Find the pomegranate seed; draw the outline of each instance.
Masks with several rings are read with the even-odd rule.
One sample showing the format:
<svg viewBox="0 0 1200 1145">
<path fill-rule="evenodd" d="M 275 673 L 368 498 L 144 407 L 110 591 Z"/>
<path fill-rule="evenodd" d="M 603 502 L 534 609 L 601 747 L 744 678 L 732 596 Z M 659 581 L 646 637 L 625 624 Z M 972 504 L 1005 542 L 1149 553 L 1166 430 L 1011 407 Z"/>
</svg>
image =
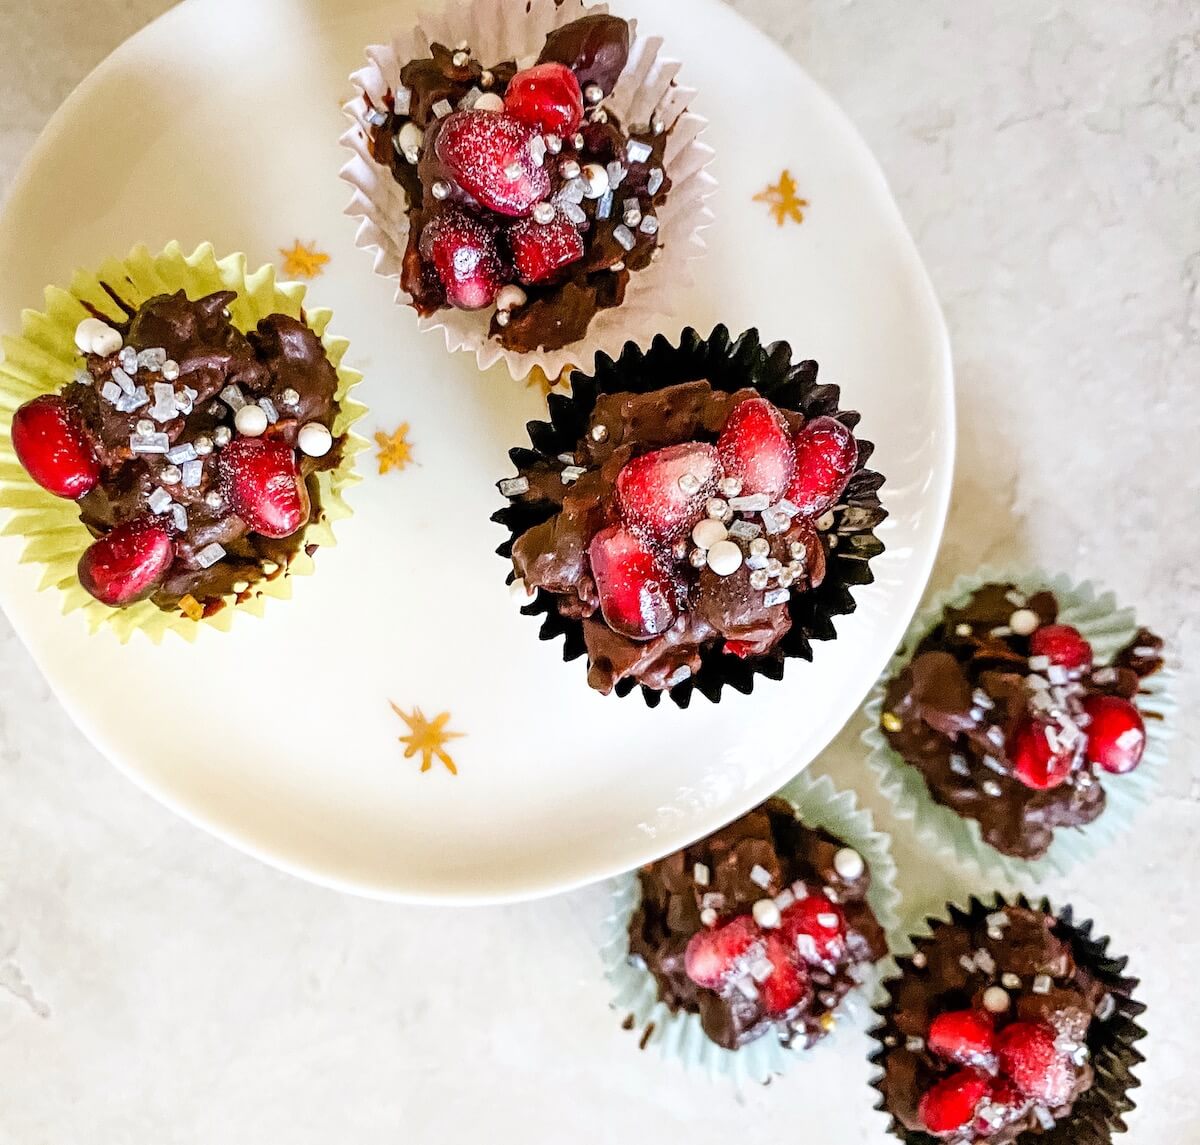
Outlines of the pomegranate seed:
<svg viewBox="0 0 1200 1145">
<path fill-rule="evenodd" d="M 451 304 L 463 310 L 481 309 L 493 303 L 503 283 L 503 269 L 497 248 L 494 231 L 481 220 L 459 209 L 451 209 L 435 217 L 422 231 L 420 245 L 422 256 L 432 264 Z"/>
<path fill-rule="evenodd" d="M 1031 655 L 1036 656 L 1046 656 L 1053 664 L 1069 669 L 1077 669 L 1091 666 L 1093 659 L 1093 650 L 1088 642 L 1076 628 L 1066 625 L 1055 624 L 1042 626 L 1035 630 L 1031 638 Z"/>
<path fill-rule="evenodd" d="M 824 967 L 834 967 L 846 954 L 846 928 L 844 916 L 839 906 L 821 894 L 811 893 L 784 911 L 780 931 L 786 941 L 796 949 L 806 962 Z"/>
<path fill-rule="evenodd" d="M 1089 718 L 1087 756 L 1089 761 L 1114 774 L 1125 774 L 1132 771 L 1140 764 L 1146 745 L 1146 732 L 1144 722 L 1136 707 L 1129 701 L 1121 697 L 1108 695 L 1093 695 L 1084 700 L 1084 709 Z"/>
<path fill-rule="evenodd" d="M 293 450 L 283 442 L 264 438 L 239 437 L 234 439 L 222 452 L 220 459 L 220 478 L 233 511 L 252 531 L 267 537 L 278 538 L 290 536 L 307 523 L 310 513 L 310 500 L 304 480 L 297 469 Z"/>
<path fill-rule="evenodd" d="M 788 944 L 778 932 L 768 932 L 765 939 L 765 957 L 773 967 L 772 975 L 758 986 L 766 1014 L 779 1016 L 793 1009 L 807 997 L 809 992 L 809 977 L 807 968 L 799 959 L 793 945 Z"/>
<path fill-rule="evenodd" d="M 938 1082 L 923 1095 L 919 1103 L 918 1114 L 928 1132 L 940 1136 L 953 1134 L 974 1121 L 977 1109 L 989 1092 L 990 1078 L 972 1069 L 964 1069 Z"/>
<path fill-rule="evenodd" d="M 552 189 L 549 172 L 534 161 L 531 145 L 539 132 L 504 113 L 471 110 L 453 113 L 443 121 L 435 142 L 436 155 L 463 189 L 485 207 L 502 215 L 517 217 L 528 215 L 535 204 L 544 199 Z"/>
<path fill-rule="evenodd" d="M 592 574 L 596 582 L 602 614 L 611 628 L 635 640 L 648 640 L 666 631 L 676 620 L 678 591 L 671 574 L 656 554 L 633 533 L 618 524 L 595 534 L 589 549 Z"/>
<path fill-rule="evenodd" d="M 988 1015 L 971 1010 L 944 1013 L 935 1018 L 930 1027 L 927 1042 L 930 1051 L 942 1058 L 960 1065 L 967 1065 L 985 1068 L 994 1063 L 995 1049 L 995 1038 L 992 1020 Z"/>
<path fill-rule="evenodd" d="M 36 483 L 56 496 L 76 500 L 91 490 L 100 479 L 100 466 L 94 450 L 74 410 L 58 395 L 47 394 L 25 403 L 14 414 L 11 430 L 12 444 L 18 459 Z"/>
<path fill-rule="evenodd" d="M 510 228 L 508 236 L 518 277 L 527 284 L 537 284 L 551 281 L 559 277 L 565 268 L 583 258 L 585 251 L 583 238 L 575 226 L 560 211 L 550 223 L 541 223 L 533 219 L 521 220 Z"/>
<path fill-rule="evenodd" d="M 979 1118 L 974 1125 L 975 1132 L 981 1137 L 990 1137 L 1020 1120 L 1028 1113 L 1031 1103 L 1030 1099 L 1026 1097 L 1007 1079 L 999 1078 L 993 1080 L 987 1099 L 987 1104 L 990 1108 L 987 1119 Z"/>
<path fill-rule="evenodd" d="M 512 117 L 544 134 L 573 135 L 583 119 L 583 99 L 580 83 L 571 69 L 560 63 L 543 63 L 517 73 L 510 82 L 505 97 L 505 110 Z"/>
<path fill-rule="evenodd" d="M 725 476 L 741 478 L 743 496 L 765 494 L 774 501 L 782 497 L 791 482 L 795 467 L 796 454 L 787 425 L 776 407 L 764 399 L 754 398 L 740 403 L 730 414 L 720 435 L 717 446 Z"/>
<path fill-rule="evenodd" d="M 795 437 L 796 468 L 794 477 L 786 495 L 806 516 L 819 516 L 836 504 L 857 467 L 858 447 L 852 431 L 833 417 L 819 417 L 808 423 Z"/>
<path fill-rule="evenodd" d="M 1007 752 L 1015 775 L 1025 786 L 1035 790 L 1049 790 L 1061 786 L 1072 772 L 1076 757 L 1074 751 L 1053 751 L 1046 737 L 1047 728 L 1045 724 L 1032 719 L 1026 719 L 1020 723 L 1012 734 Z"/>
<path fill-rule="evenodd" d="M 121 607 L 150 596 L 175 559 L 176 547 L 163 524 L 147 520 L 138 520 L 119 525 L 91 545 L 83 554 L 78 565 L 78 576 L 83 587 L 96 599 L 111 607 Z"/>
<path fill-rule="evenodd" d="M 622 468 L 616 479 L 617 504 L 626 523 L 656 541 L 665 543 L 689 532 L 704 514 L 706 500 L 714 495 L 719 477 L 718 451 L 708 444 L 691 442 L 660 449 L 633 459 Z"/>
<path fill-rule="evenodd" d="M 761 948 L 761 934 L 750 916 L 740 916 L 719 927 L 698 931 L 689 941 L 685 954 L 685 971 L 690 979 L 702 988 L 720 990 L 735 971 L 750 960 L 750 956 Z"/>
<path fill-rule="evenodd" d="M 1055 1031 L 1047 1025 L 1039 1023 L 1017 1022 L 1004 1029 L 996 1041 L 1001 1072 L 1025 1095 L 1054 1108 L 1069 1100 L 1075 1081 L 1075 1072 L 1069 1060 L 1057 1050 Z"/>
</svg>

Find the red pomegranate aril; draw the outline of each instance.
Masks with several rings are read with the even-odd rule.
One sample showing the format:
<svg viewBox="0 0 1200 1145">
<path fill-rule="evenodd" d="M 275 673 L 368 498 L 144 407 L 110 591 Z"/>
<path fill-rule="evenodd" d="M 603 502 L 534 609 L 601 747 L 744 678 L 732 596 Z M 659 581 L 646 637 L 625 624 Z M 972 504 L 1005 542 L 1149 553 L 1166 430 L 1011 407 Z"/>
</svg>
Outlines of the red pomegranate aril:
<svg viewBox="0 0 1200 1145">
<path fill-rule="evenodd" d="M 780 1016 L 795 1008 L 805 999 L 809 991 L 809 976 L 807 968 L 799 959 L 794 948 L 789 946 L 778 932 L 767 932 L 765 939 L 765 958 L 773 968 L 771 975 L 757 986 L 767 1015 Z"/>
<path fill-rule="evenodd" d="M 451 209 L 434 218 L 423 230 L 420 243 L 422 257 L 432 264 L 451 304 L 459 309 L 474 310 L 485 308 L 493 303 L 504 281 L 503 268 L 498 251 L 494 231 L 486 224 L 463 210 Z"/>
<path fill-rule="evenodd" d="M 1054 1109 L 1069 1100 L 1075 1079 L 1074 1069 L 1069 1060 L 1057 1049 L 1055 1032 L 1050 1026 L 1040 1023 L 1016 1022 L 1002 1030 L 997 1039 L 997 1049 L 1000 1069 L 1023 1094 Z"/>
<path fill-rule="evenodd" d="M 986 1101 L 987 1117 L 979 1116 L 974 1125 L 975 1132 L 982 1137 L 990 1137 L 1016 1122 L 1026 1115 L 1031 1103 L 1030 1099 L 1021 1093 L 1007 1078 L 995 1078 L 992 1082 Z M 985 1112 L 981 1107 L 979 1114 Z"/>
<path fill-rule="evenodd" d="M 1084 700 L 1083 708 L 1090 720 L 1087 730 L 1088 740 L 1086 754 L 1089 761 L 1114 774 L 1125 774 L 1134 770 L 1141 762 L 1146 744 L 1145 722 L 1133 703 L 1121 697 L 1108 695 L 1093 695 Z"/>
<path fill-rule="evenodd" d="M 810 964 L 826 967 L 835 966 L 846 953 L 846 928 L 844 916 L 839 906 L 823 895 L 811 893 L 783 911 L 780 931 L 787 943 L 796 949 L 802 958 Z"/>
<path fill-rule="evenodd" d="M 919 1103 L 918 1114 L 927 1131 L 937 1136 L 953 1135 L 974 1121 L 977 1109 L 989 1093 L 991 1083 L 987 1076 L 971 1069 L 963 1069 L 939 1081 L 922 1096 Z"/>
<path fill-rule="evenodd" d="M 740 478 L 742 483 L 741 496 L 765 494 L 774 502 L 782 497 L 792 480 L 795 467 L 795 450 L 787 424 L 777 408 L 764 398 L 752 398 L 737 405 L 729 415 L 717 443 L 717 448 L 725 476 Z"/>
<path fill-rule="evenodd" d="M 786 493 L 787 499 L 797 506 L 805 516 L 821 515 L 836 504 L 856 469 L 858 461 L 858 445 L 851 430 L 833 417 L 819 417 L 807 423 L 794 439 L 796 460 L 795 475 Z"/>
<path fill-rule="evenodd" d="M 760 948 L 762 940 L 760 932 L 750 916 L 740 916 L 718 927 L 702 930 L 692 936 L 686 949 L 684 967 L 689 978 L 702 988 L 720 990 L 732 974 L 744 964 Z"/>
<path fill-rule="evenodd" d="M 485 207 L 502 215 L 520 217 L 528 215 L 536 203 L 546 198 L 551 189 L 551 178 L 545 167 L 535 162 L 531 145 L 539 135 L 535 129 L 504 113 L 470 110 L 453 113 L 443 121 L 435 142 L 436 156 L 452 175 L 460 187 Z"/>
<path fill-rule="evenodd" d="M 1028 788 L 1035 790 L 1049 790 L 1061 786 L 1071 774 L 1075 764 L 1076 754 L 1073 750 L 1053 750 L 1047 738 L 1047 725 L 1032 719 L 1026 719 L 1020 723 L 1013 733 L 1008 746 L 1008 755 L 1015 777 Z"/>
<path fill-rule="evenodd" d="M 239 437 L 226 446 L 220 457 L 220 475 L 231 509 L 252 531 L 271 538 L 283 538 L 293 534 L 307 523 L 310 513 L 310 500 L 304 480 L 297 468 L 293 449 L 284 442 L 262 438 Z"/>
<path fill-rule="evenodd" d="M 585 251 L 583 238 L 577 228 L 561 213 L 556 213 L 555 218 L 546 224 L 533 219 L 523 219 L 510 228 L 508 236 L 517 275 L 526 284 L 547 283 L 559 277 L 567 267 L 583 258 Z"/>
<path fill-rule="evenodd" d="M 631 460 L 622 469 L 616 479 L 617 504 L 627 525 L 661 543 L 667 543 L 689 532 L 704 514 L 706 501 L 714 494 L 719 477 L 718 451 L 710 444 L 691 442 L 659 449 Z"/>
<path fill-rule="evenodd" d="M 571 69 L 560 63 L 542 63 L 517 73 L 510 82 L 505 95 L 505 110 L 512 117 L 544 134 L 571 135 L 576 131 L 583 118 L 583 97 L 579 81 Z"/>
<path fill-rule="evenodd" d="M 989 1015 L 971 1010 L 944 1013 L 936 1017 L 930 1025 L 927 1042 L 930 1051 L 945 1060 L 964 1065 L 986 1067 L 994 1062 L 995 1046 L 995 1035 L 992 1021 Z"/>
<path fill-rule="evenodd" d="M 1054 624 L 1041 626 L 1033 632 L 1030 642 L 1031 656 L 1047 657 L 1052 664 L 1068 669 L 1078 669 L 1090 666 L 1094 657 L 1092 647 L 1077 629 L 1068 625 Z"/>
<path fill-rule="evenodd" d="M 119 525 L 93 543 L 83 554 L 78 564 L 78 576 L 83 587 L 96 599 L 109 606 L 120 607 L 136 602 L 151 595 L 173 562 L 177 549 L 164 524 L 148 520 L 139 520 Z"/>
<path fill-rule="evenodd" d="M 658 555 L 631 531 L 618 524 L 599 532 L 591 541 L 589 552 L 592 574 L 596 582 L 601 610 L 605 620 L 612 629 L 635 640 L 648 640 L 665 632 L 675 621 L 677 614 L 677 589 L 671 574 Z"/>
<path fill-rule="evenodd" d="M 94 450 L 75 413 L 59 395 L 47 394 L 25 403 L 14 414 L 11 430 L 12 444 L 19 461 L 38 485 L 60 498 L 76 500 L 91 490 L 100 479 L 100 466 Z"/>
</svg>

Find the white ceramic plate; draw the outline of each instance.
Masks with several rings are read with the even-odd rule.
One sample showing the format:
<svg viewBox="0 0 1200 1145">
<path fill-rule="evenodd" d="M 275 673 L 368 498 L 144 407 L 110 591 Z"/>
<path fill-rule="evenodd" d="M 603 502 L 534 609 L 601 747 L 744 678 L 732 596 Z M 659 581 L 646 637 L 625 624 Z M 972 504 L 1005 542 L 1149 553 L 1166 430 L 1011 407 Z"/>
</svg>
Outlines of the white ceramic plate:
<svg viewBox="0 0 1200 1145">
<path fill-rule="evenodd" d="M 625 5 L 683 61 L 719 156 L 711 254 L 667 329 L 758 326 L 766 339 L 785 338 L 843 388 L 843 405 L 863 410 L 862 433 L 879 444 L 872 465 L 886 474 L 887 554 L 873 563 L 877 580 L 811 665 L 789 661 L 785 680 L 684 710 L 590 693 L 582 661 L 567 665 L 510 600 L 496 546 L 505 534 L 487 518 L 501 504 L 492 482 L 508 473 L 507 448 L 525 441 L 524 423 L 543 412 L 542 396 L 420 334 L 354 243 L 339 170 L 340 104 L 364 47 L 414 15 L 411 0 L 189 0 L 121 47 L 64 104 L 25 165 L 0 224 L 0 323 L 15 330 L 21 306 L 37 306 L 43 287 L 135 244 L 212 241 L 221 253 L 241 249 L 258 263 L 301 238 L 332 256 L 309 297 L 335 310 L 334 329 L 351 339 L 349 362 L 368 375 L 357 395 L 372 408 L 363 432 L 410 426 L 414 465 L 381 476 L 367 453 L 367 480 L 350 492 L 356 515 L 339 529 L 340 546 L 319 554 L 317 576 L 297 582 L 294 599 L 191 645 L 89 636 L 79 616 L 61 618 L 55 592 L 36 592 L 37 570 L 17 564 L 18 541 L 0 539 L 0 602 L 67 708 L 92 741 L 140 786 L 225 840 L 298 875 L 358 893 L 407 900 L 474 902 L 532 897 L 591 881 L 675 849 L 743 812 L 812 761 L 854 711 L 903 633 L 926 583 L 947 510 L 954 439 L 951 367 L 943 321 L 926 276 L 874 159 L 832 101 L 780 50 L 716 0 L 643 0 Z M 405 758 L 391 704 L 449 715 L 458 775 Z M 803 223 L 778 226 L 757 194 L 788 168 L 808 202 Z"/>
</svg>

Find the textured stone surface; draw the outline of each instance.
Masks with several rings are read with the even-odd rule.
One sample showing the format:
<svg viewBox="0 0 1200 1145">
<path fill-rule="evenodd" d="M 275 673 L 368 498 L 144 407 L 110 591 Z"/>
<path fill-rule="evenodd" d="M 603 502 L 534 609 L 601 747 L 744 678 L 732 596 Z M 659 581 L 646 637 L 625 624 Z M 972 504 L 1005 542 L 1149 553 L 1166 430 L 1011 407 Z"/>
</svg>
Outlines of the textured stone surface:
<svg viewBox="0 0 1200 1145">
<path fill-rule="evenodd" d="M 4 621 L 0 623 L 0 1075 L 0 1142 L 99 1145 L 464 1141 L 547 1141 L 722 1141 L 795 1138 L 798 1118 L 828 1145 L 887 1140 L 866 1086 L 865 1034 L 850 1029 L 778 1085 L 739 1097 L 642 1056 L 609 1012 L 592 939 L 605 896 L 597 889 L 531 906 L 463 912 L 402 909 L 346 899 L 276 874 L 188 827 L 123 781 L 74 730 Z M 945 305 L 955 345 L 961 417 L 958 487 L 936 585 L 983 560 L 1026 560 L 1106 581 L 1162 628 L 1186 663 L 1198 655 L 1200 469 L 1190 437 L 1200 418 L 1200 41 L 1192 0 L 981 4 L 876 0 L 738 0 L 735 6 L 784 44 L 847 107 L 885 167 Z M 1200 986 L 1190 972 L 1200 953 L 1190 876 L 1200 863 L 1197 674 L 1181 676 L 1182 717 L 1166 789 L 1118 855 L 1100 859 L 1046 890 L 1098 917 L 1144 978 L 1151 1036 L 1129 1142 L 1187 1141 L 1200 1134 L 1200 1096 L 1189 1074 Z M 159 0 L 0 4 L 0 177 L 4 183 L 71 85 L 125 36 L 168 5 Z M 929 863 L 902 824 L 894 830 L 913 912 L 978 886 L 967 875 Z M 850 730 L 822 766 L 871 795 Z"/>
</svg>

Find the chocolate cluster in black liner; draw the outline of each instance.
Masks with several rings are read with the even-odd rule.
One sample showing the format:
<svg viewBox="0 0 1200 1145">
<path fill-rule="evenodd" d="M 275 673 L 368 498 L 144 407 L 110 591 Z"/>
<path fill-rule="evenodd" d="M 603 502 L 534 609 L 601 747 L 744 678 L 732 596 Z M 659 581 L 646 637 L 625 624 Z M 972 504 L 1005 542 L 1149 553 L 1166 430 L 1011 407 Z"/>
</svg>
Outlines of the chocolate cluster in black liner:
<svg viewBox="0 0 1200 1145">
<path fill-rule="evenodd" d="M 859 439 L 856 467 L 837 504 L 818 521 L 806 525 L 814 546 L 803 558 L 797 589 L 766 608 L 767 616 L 752 618 L 748 629 L 762 651 L 752 655 L 731 655 L 720 630 L 733 631 L 742 616 L 723 616 L 701 631 L 692 615 L 682 622 L 697 639 L 688 645 L 669 635 L 659 638 L 664 655 L 621 670 L 607 647 L 610 640 L 576 591 L 553 592 L 541 587 L 525 613 L 543 616 L 541 639 L 564 638 L 564 660 L 572 660 L 595 650 L 589 661 L 592 685 L 626 695 L 640 684 L 647 703 L 655 707 L 665 690 L 683 708 L 697 689 L 715 703 L 726 685 L 748 694 L 758 674 L 779 680 L 787 658 L 812 659 L 812 641 L 837 638 L 831 618 L 855 611 L 851 587 L 871 583 L 870 560 L 884 549 L 872 530 L 887 516 L 877 497 L 884 478 L 865 467 L 874 446 Z M 521 476 L 500 484 L 512 503 L 493 517 L 513 534 L 497 551 L 511 559 L 523 538 L 552 532 L 565 497 L 576 484 L 594 484 L 601 470 L 587 468 L 599 443 L 593 435 L 597 409 L 604 409 L 606 420 L 621 406 L 611 395 L 650 396 L 679 386 L 710 407 L 711 399 L 754 392 L 798 424 L 829 416 L 852 430 L 861 415 L 838 409 L 839 388 L 816 383 L 816 362 L 793 363 L 791 348 L 783 342 L 764 347 L 753 330 L 733 341 L 725 327 L 717 327 L 709 339 L 687 329 L 677 349 L 661 336 L 645 352 L 630 343 L 618 361 L 599 355 L 594 376 L 573 375 L 571 397 L 549 396 L 551 422 L 528 425 L 533 449 L 515 448 L 510 455 Z M 625 443 L 634 455 L 662 447 L 680 432 L 690 438 L 697 427 L 697 401 L 688 401 L 692 413 L 672 423 L 681 407 L 672 401 L 667 412 L 645 407 L 645 419 L 631 423 Z M 720 425 L 702 428 L 701 437 L 715 441 Z M 609 509 L 602 509 L 595 525 L 600 528 Z M 719 608 L 721 597 L 716 592 L 708 599 Z M 586 552 L 577 557 L 583 577 Z"/>
</svg>

